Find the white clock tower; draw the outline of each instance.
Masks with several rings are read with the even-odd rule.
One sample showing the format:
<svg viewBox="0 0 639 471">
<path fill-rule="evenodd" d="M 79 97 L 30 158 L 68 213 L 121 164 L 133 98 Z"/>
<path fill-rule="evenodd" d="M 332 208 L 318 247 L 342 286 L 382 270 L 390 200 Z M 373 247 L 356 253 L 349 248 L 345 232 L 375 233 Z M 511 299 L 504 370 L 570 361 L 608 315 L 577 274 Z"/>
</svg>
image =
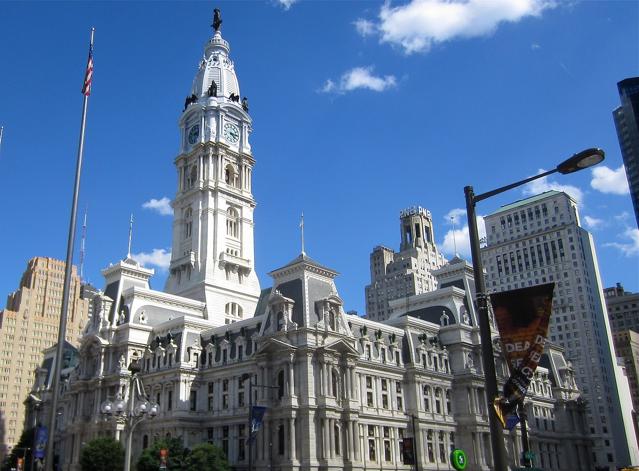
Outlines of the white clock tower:
<svg viewBox="0 0 639 471">
<path fill-rule="evenodd" d="M 221 37 L 220 26 L 222 21 L 216 9 L 214 20 L 214 36 L 205 44 L 203 57 L 179 122 L 181 134 L 180 153 L 175 160 L 178 177 L 177 193 L 172 204 L 174 211 L 172 257 L 169 276 L 165 288 L 166 292 L 206 302 L 208 318 L 217 325 L 234 322 L 253 315 L 260 293 L 260 288 L 254 265 L 254 231 L 253 212 L 256 204 L 251 191 L 254 160 L 249 142 L 252 123 L 246 98 L 240 100 L 240 90 L 233 63 L 229 56 L 229 43 Z"/>
</svg>

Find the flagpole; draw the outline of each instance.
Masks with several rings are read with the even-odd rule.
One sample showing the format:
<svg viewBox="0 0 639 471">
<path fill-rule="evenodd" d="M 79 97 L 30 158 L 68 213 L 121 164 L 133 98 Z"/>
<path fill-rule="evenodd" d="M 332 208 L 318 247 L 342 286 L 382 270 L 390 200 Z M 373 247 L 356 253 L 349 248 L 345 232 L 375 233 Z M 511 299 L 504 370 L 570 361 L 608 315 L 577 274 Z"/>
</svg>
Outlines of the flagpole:
<svg viewBox="0 0 639 471">
<path fill-rule="evenodd" d="M 66 332 L 67 319 L 73 258 L 74 238 L 76 226 L 78 197 L 79 193 L 83 154 L 87 111 L 93 65 L 92 53 L 95 27 L 91 31 L 89 57 L 83 90 L 83 106 L 74 187 L 67 245 L 66 263 L 62 299 L 56 354 L 53 367 L 52 386 L 52 395 L 50 413 L 48 424 L 49 429 L 45 465 L 47 471 L 54 471 L 53 463 L 54 453 L 57 411 L 59 396 L 59 385 Z"/>
</svg>

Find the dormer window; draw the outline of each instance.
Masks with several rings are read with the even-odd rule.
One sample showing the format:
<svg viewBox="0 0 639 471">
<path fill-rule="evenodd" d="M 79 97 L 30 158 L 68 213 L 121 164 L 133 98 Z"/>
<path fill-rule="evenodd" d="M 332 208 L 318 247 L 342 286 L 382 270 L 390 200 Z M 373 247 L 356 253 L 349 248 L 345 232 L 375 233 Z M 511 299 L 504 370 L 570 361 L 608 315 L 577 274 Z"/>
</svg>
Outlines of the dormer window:
<svg viewBox="0 0 639 471">
<path fill-rule="evenodd" d="M 282 311 L 279 311 L 277 314 L 277 330 L 279 331 L 283 330 L 284 326 L 284 315 Z"/>
</svg>

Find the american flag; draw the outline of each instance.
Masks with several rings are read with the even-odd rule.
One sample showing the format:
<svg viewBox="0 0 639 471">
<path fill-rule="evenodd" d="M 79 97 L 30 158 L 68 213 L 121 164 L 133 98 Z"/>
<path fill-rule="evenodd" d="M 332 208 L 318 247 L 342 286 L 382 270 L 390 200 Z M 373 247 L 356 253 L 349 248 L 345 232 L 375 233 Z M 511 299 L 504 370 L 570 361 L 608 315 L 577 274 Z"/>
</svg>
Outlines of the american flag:
<svg viewBox="0 0 639 471">
<path fill-rule="evenodd" d="M 91 88 L 94 64 L 93 63 L 93 44 L 90 44 L 88 60 L 82 91 L 83 95 L 89 96 L 91 92 Z"/>
</svg>

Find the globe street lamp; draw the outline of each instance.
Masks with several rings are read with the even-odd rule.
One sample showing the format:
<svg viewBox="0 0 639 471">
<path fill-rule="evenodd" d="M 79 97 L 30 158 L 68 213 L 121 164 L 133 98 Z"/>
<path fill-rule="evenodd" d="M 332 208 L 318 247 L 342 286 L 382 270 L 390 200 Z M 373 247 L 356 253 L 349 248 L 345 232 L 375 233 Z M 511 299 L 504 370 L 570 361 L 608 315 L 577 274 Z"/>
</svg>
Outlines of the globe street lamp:
<svg viewBox="0 0 639 471">
<path fill-rule="evenodd" d="M 137 360 L 133 360 L 127 368 L 131 373 L 129 380 L 129 393 L 128 402 L 118 393 L 114 402 L 107 399 L 101 405 L 101 412 L 107 420 L 114 419 L 119 422 L 124 422 L 126 435 L 125 450 L 125 456 L 124 471 L 130 471 L 133 433 L 138 424 L 148 418 L 154 418 L 158 413 L 158 404 L 149 402 L 148 397 L 144 392 L 144 387 L 141 379 L 139 375 L 141 368 Z"/>
<path fill-rule="evenodd" d="M 507 468 L 502 429 L 493 406 L 493 402 L 498 396 L 498 392 L 488 308 L 488 297 L 486 291 L 475 210 L 476 203 L 506 191 L 555 173 L 568 174 L 594 166 L 604 160 L 605 154 L 603 150 L 596 148 L 589 148 L 572 156 L 560 164 L 554 169 L 475 196 L 473 186 L 466 186 L 464 190 L 465 194 L 470 241 L 476 293 L 476 300 L 480 329 L 480 335 L 486 387 L 494 471 L 506 471 Z"/>
</svg>

